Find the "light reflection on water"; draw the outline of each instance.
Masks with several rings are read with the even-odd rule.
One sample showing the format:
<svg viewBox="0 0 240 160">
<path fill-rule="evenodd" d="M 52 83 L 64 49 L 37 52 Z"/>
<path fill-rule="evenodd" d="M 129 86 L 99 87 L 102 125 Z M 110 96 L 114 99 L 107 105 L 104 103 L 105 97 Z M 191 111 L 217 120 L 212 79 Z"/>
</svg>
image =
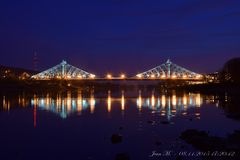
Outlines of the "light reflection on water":
<svg viewBox="0 0 240 160">
<path fill-rule="evenodd" d="M 179 115 L 186 115 L 189 108 L 199 108 L 204 103 L 208 104 L 213 103 L 218 107 L 219 103 L 216 96 L 206 96 L 202 97 L 201 93 L 184 93 L 180 95 L 172 94 L 156 94 L 152 91 L 151 95 L 146 96 L 142 96 L 142 91 L 140 90 L 137 92 L 138 96 L 132 97 L 127 97 L 124 90 L 121 91 L 121 95 L 118 97 L 112 97 L 112 92 L 108 89 L 106 97 L 96 98 L 94 95 L 94 91 L 91 91 L 89 96 L 84 96 L 82 91 L 78 91 L 77 95 L 73 95 L 69 90 L 66 95 L 58 94 L 55 96 L 50 96 L 49 93 L 45 95 L 37 95 L 35 94 L 29 97 L 25 96 L 24 94 L 18 96 L 17 105 L 16 102 L 12 102 L 11 98 L 7 98 L 6 96 L 2 96 L 2 109 L 8 112 L 11 108 L 11 105 L 16 106 L 23 107 L 31 106 L 34 110 L 35 113 L 37 109 L 49 111 L 58 115 L 64 119 L 74 113 L 81 115 L 83 111 L 89 110 L 89 114 L 94 114 L 96 106 L 101 105 L 99 104 L 105 102 L 106 107 L 106 111 L 111 114 L 111 112 L 113 105 L 119 106 L 120 110 L 123 111 L 130 105 L 125 105 L 129 103 L 134 104 L 140 113 L 144 109 L 148 109 L 154 113 L 158 113 L 169 120 L 173 117 Z M 200 118 L 200 112 L 195 114 Z M 225 96 L 225 101 L 227 101 L 227 96 Z"/>
<path fill-rule="evenodd" d="M 236 123 L 230 120 L 223 115 L 216 106 L 223 106 L 222 102 L 231 102 L 226 94 L 223 99 L 213 95 L 208 96 L 197 93 L 163 93 L 155 90 L 151 91 L 135 90 L 130 92 L 126 90 L 113 91 L 109 90 L 102 93 L 91 91 L 87 92 L 81 91 L 75 92 L 31 94 L 23 93 L 14 96 L 10 95 L 0 95 L 0 106 L 1 120 L 0 127 L 6 131 L 1 133 L 1 137 L 8 137 L 2 146 L 10 144 L 14 146 L 17 140 L 22 140 L 21 145 L 29 150 L 25 145 L 34 146 L 34 148 L 39 147 L 36 151 L 47 146 L 50 151 L 53 147 L 57 153 L 64 152 L 61 147 L 56 146 L 77 144 L 80 148 L 87 148 L 87 153 L 80 159 L 86 159 L 90 155 L 94 156 L 96 151 L 96 155 L 100 155 L 107 159 L 112 159 L 107 156 L 109 152 L 114 154 L 119 152 L 118 147 L 114 148 L 110 143 L 111 134 L 118 133 L 123 134 L 124 140 L 119 147 L 124 150 L 125 149 L 137 159 L 141 159 L 141 157 L 148 157 L 152 150 L 158 149 L 159 150 L 168 150 L 175 149 L 179 142 L 175 140 L 177 139 L 183 130 L 190 128 L 204 129 L 215 134 L 225 134 L 225 130 L 231 131 L 236 128 Z M 16 133 L 22 133 L 23 138 L 19 138 L 12 139 Z M 158 140 L 162 142 L 160 148 L 154 144 Z M 135 146 L 141 146 L 144 150 L 135 150 Z M 67 137 L 65 142 L 60 141 L 64 136 Z M 52 153 L 46 153 L 45 155 L 54 157 Z M 37 139 L 37 143 L 35 137 L 44 137 Z M 99 150 L 99 142 L 102 146 Z M 54 138 L 48 135 L 55 135 Z M 29 155 L 28 151 L 24 154 Z M 72 154 L 73 157 L 78 155 Z M 45 143 L 41 142 L 45 139 Z M 13 154 L 5 154 L 8 156 Z M 67 129 L 67 132 L 62 131 Z M 3 150 L 4 151 L 8 151 L 8 149 Z"/>
<path fill-rule="evenodd" d="M 160 94 L 162 95 L 155 95 L 153 91 L 149 97 L 143 97 L 141 91 L 138 92 L 138 96 L 131 98 L 125 97 L 125 92 L 121 90 L 121 96 L 117 97 L 112 97 L 110 89 L 106 98 L 95 98 L 94 94 L 92 91 L 89 97 L 83 97 L 81 90 L 78 92 L 77 96 L 73 96 L 71 92 L 67 92 L 66 96 L 57 95 L 56 97 L 52 97 L 47 94 L 44 96 L 40 96 L 34 95 L 30 98 L 30 105 L 31 107 L 56 113 L 58 115 L 62 118 L 66 118 L 72 114 L 72 113 L 76 113 L 81 114 L 84 110 L 89 110 L 91 114 L 95 114 L 94 113 L 96 106 L 100 103 L 105 102 L 106 106 L 106 111 L 111 113 L 112 108 L 113 104 L 118 106 L 123 111 L 127 108 L 126 104 L 131 103 L 135 104 L 136 108 L 141 112 L 143 108 L 148 109 L 154 112 L 158 113 L 162 116 L 166 116 L 169 121 L 173 116 L 180 114 L 186 114 L 187 109 L 192 108 L 200 107 L 203 103 L 203 99 L 199 93 L 195 94 L 191 93 L 179 95 L 174 94 L 170 95 Z M 29 103 L 24 97 L 19 97 L 18 106 L 26 107 Z M 10 110 L 10 101 L 7 101 L 5 97 L 3 97 L 3 110 Z"/>
</svg>

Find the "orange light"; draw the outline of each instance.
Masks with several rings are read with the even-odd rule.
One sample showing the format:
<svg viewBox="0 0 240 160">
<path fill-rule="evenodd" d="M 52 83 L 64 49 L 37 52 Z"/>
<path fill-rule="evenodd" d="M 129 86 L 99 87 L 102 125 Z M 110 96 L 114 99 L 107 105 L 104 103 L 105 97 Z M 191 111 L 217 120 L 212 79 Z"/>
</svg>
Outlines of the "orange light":
<svg viewBox="0 0 240 160">
<path fill-rule="evenodd" d="M 108 79 L 111 79 L 112 77 L 111 73 L 110 75 L 109 73 L 107 76 Z"/>
<path fill-rule="evenodd" d="M 124 92 L 122 92 L 121 105 L 121 110 L 125 110 L 125 101 Z"/>
<path fill-rule="evenodd" d="M 198 79 L 202 77 L 202 75 L 197 75 L 196 78 Z"/>
<path fill-rule="evenodd" d="M 172 77 L 174 80 L 177 76 L 176 75 L 172 75 Z"/>
<path fill-rule="evenodd" d="M 121 78 L 124 79 L 126 76 L 123 74 L 121 74 Z"/>
<path fill-rule="evenodd" d="M 107 105 L 107 108 L 108 112 L 111 112 L 111 91 L 108 91 Z"/>
<path fill-rule="evenodd" d="M 151 78 L 155 78 L 155 75 L 153 74 L 152 73 Z"/>
<path fill-rule="evenodd" d="M 96 77 L 93 73 L 92 75 L 91 73 L 90 78 L 94 79 Z"/>
<path fill-rule="evenodd" d="M 139 92 L 138 103 L 138 107 L 140 111 L 142 107 L 142 101 L 141 92 Z"/>
<path fill-rule="evenodd" d="M 138 78 L 142 78 L 142 75 L 140 74 L 137 75 Z"/>
<path fill-rule="evenodd" d="M 164 75 L 162 75 L 161 78 L 166 78 L 166 76 Z"/>
<path fill-rule="evenodd" d="M 188 102 L 187 97 L 185 94 L 183 97 L 183 105 L 186 106 L 187 104 L 187 100 Z"/>
<path fill-rule="evenodd" d="M 172 98 L 172 105 L 175 106 L 176 106 L 177 102 L 176 95 L 173 95 Z"/>
<path fill-rule="evenodd" d="M 165 108 L 166 104 L 166 99 L 165 95 L 162 95 L 161 99 L 162 103 L 162 107 Z"/>
</svg>

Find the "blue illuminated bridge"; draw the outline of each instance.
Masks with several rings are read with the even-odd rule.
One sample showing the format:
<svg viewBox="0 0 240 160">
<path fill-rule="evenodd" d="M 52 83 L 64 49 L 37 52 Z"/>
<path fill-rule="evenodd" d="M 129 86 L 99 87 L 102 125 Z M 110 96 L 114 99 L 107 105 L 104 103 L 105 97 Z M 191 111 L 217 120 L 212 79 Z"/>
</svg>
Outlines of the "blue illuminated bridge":
<svg viewBox="0 0 240 160">
<path fill-rule="evenodd" d="M 170 79 L 175 80 L 173 79 L 184 80 L 201 80 L 203 79 L 203 75 L 194 72 L 180 66 L 172 62 L 168 59 L 166 62 L 156 67 L 146 71 L 138 74 L 132 77 L 127 77 L 123 74 L 122 74 L 118 77 L 114 77 L 110 74 L 107 74 L 106 77 L 101 77 L 97 76 L 94 74 L 83 70 L 69 64 L 65 61 L 63 61 L 59 64 L 42 72 L 32 76 L 33 79 L 40 80 L 62 79 L 67 80 L 88 80 L 99 79 L 104 80 L 117 79 L 122 80 L 120 79 L 147 80 L 166 80 Z"/>
</svg>

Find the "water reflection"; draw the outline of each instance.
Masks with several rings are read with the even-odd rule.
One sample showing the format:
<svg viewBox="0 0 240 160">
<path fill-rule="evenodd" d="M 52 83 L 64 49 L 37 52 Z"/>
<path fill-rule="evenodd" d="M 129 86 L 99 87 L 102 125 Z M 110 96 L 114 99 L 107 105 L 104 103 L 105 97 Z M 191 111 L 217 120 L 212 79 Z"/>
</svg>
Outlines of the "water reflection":
<svg viewBox="0 0 240 160">
<path fill-rule="evenodd" d="M 165 95 L 155 96 L 153 91 L 150 97 L 142 97 L 142 93 L 140 90 L 137 98 L 125 98 L 125 93 L 123 90 L 121 93 L 121 98 L 116 97 L 112 98 L 110 89 L 107 95 L 106 103 L 107 101 L 107 112 L 111 113 L 112 108 L 112 104 L 120 104 L 120 108 L 123 112 L 126 108 L 126 103 L 136 102 L 137 109 L 141 112 L 143 108 L 149 109 L 156 112 L 160 113 L 161 116 L 165 116 L 169 119 L 174 116 L 180 113 L 184 115 L 187 113 L 183 112 L 190 108 L 199 107 L 203 104 L 203 100 L 200 94 L 194 94 L 190 93 L 188 94 L 184 94 L 181 96 L 175 94 L 169 95 Z M 101 102 L 104 98 L 94 98 L 94 92 L 91 93 L 89 98 L 83 98 L 81 91 L 77 94 L 77 98 L 72 97 L 71 92 L 68 92 L 66 97 L 58 95 L 56 99 L 52 98 L 48 94 L 44 97 L 38 97 L 34 96 L 31 100 L 31 105 L 36 106 L 41 109 L 50 111 L 55 113 L 59 115 L 63 118 L 66 118 L 70 114 L 76 112 L 81 114 L 83 110 L 89 109 L 91 114 L 93 114 L 95 110 L 96 103 Z"/>
<path fill-rule="evenodd" d="M 109 89 L 108 93 L 107 104 L 108 112 L 111 112 L 111 102 L 112 104 L 111 99 L 111 91 Z"/>
<path fill-rule="evenodd" d="M 59 115 L 61 117 L 66 119 L 69 114 L 76 112 L 80 114 L 81 114 L 83 110 L 90 109 L 90 113 L 94 113 L 96 100 L 93 93 L 90 96 L 90 98 L 83 98 L 82 95 L 81 91 L 79 91 L 77 97 L 78 98 L 72 97 L 72 92 L 67 92 L 67 96 L 66 97 L 59 95 L 58 94 L 56 98 L 52 97 L 50 97 L 48 93 L 46 96 L 47 97 L 39 97 L 33 96 L 35 97 L 31 99 L 31 106 L 37 106 L 39 109 L 46 110 L 53 112 Z"/>
<path fill-rule="evenodd" d="M 94 113 L 95 105 L 96 102 L 94 96 L 94 92 L 91 92 L 90 101 L 90 113 Z"/>
<path fill-rule="evenodd" d="M 141 90 L 139 90 L 139 95 L 137 101 L 137 105 L 140 112 L 142 108 L 142 101 Z"/>
<path fill-rule="evenodd" d="M 142 98 L 141 96 L 141 92 L 139 92 L 139 96 L 136 100 L 136 103 L 139 109 L 146 108 L 159 112 L 161 116 L 167 116 L 168 118 L 169 119 L 179 113 L 183 113 L 184 116 L 186 113 L 187 112 L 183 112 L 190 108 L 199 107 L 202 105 L 203 101 L 203 99 L 200 94 L 194 94 L 190 93 L 188 94 L 184 94 L 181 96 L 175 94 L 169 95 L 154 96 L 154 92 L 150 98 Z"/>
<path fill-rule="evenodd" d="M 138 96 L 129 98 L 126 98 L 125 92 L 123 89 L 118 97 L 112 97 L 112 91 L 108 90 L 106 98 L 95 98 L 94 90 L 92 90 L 88 96 L 84 97 L 81 90 L 79 90 L 76 95 L 69 91 L 65 94 L 60 93 L 55 96 L 51 95 L 48 93 L 44 95 L 35 95 L 28 97 L 23 94 L 18 96 L 17 102 L 9 99 L 5 96 L 2 96 L 2 109 L 10 111 L 11 106 L 11 102 L 15 106 L 25 107 L 30 106 L 34 109 L 34 125 L 36 122 L 37 109 L 50 111 L 58 115 L 62 118 L 67 118 L 70 114 L 75 113 L 81 115 L 83 111 L 87 110 L 89 113 L 94 114 L 96 107 L 102 106 L 106 105 L 108 113 L 111 113 L 114 106 L 114 110 L 118 105 L 123 114 L 127 108 L 135 105 L 137 110 L 141 112 L 145 109 L 151 110 L 153 114 L 158 114 L 162 116 L 166 116 L 169 120 L 170 119 L 178 114 L 186 115 L 189 108 L 196 108 L 201 106 L 203 102 L 203 98 L 199 93 L 195 94 L 191 93 L 178 95 L 174 93 L 170 95 L 157 93 L 153 91 L 149 96 L 142 96 L 142 92 L 140 89 L 138 92 Z M 216 97 L 206 97 L 206 102 L 212 103 L 216 101 Z M 200 112 L 195 114 L 200 117 Z M 102 104 L 103 100 L 105 102 Z"/>
<path fill-rule="evenodd" d="M 121 110 L 124 111 L 125 109 L 125 102 L 124 91 L 122 91 L 121 104 Z"/>
<path fill-rule="evenodd" d="M 0 112 L 2 121 L 1 125 L 2 131 L 2 137 L 4 137 L 2 148 L 8 157 L 10 155 L 9 148 L 5 151 L 3 147 L 19 142 L 24 148 L 28 146 L 35 147 L 41 147 L 42 143 L 47 149 L 55 148 L 54 153 L 58 153 L 62 142 L 62 137 L 66 137 L 70 138 L 64 143 L 73 142 L 82 142 L 80 148 L 86 148 L 86 157 L 82 155 L 81 159 L 88 159 L 89 155 L 100 155 L 107 152 L 115 154 L 115 150 L 111 150 L 110 139 L 112 134 L 117 133 L 123 135 L 127 141 L 120 144 L 120 149 L 130 149 L 137 145 L 144 146 L 147 151 L 142 154 L 148 156 L 151 151 L 157 148 L 156 143 L 159 139 L 163 145 L 158 149 L 169 150 L 178 147 L 180 151 L 183 145 L 176 140 L 182 130 L 190 128 L 203 129 L 213 134 L 217 134 L 225 135 L 225 131 L 229 131 L 236 128 L 237 124 L 223 115 L 221 109 L 214 106 L 222 107 L 225 112 L 240 113 L 238 96 L 234 98 L 230 93 L 223 93 L 219 95 L 204 95 L 197 93 L 184 93 L 165 91 L 152 90 L 143 88 L 134 88 L 130 91 L 125 89 L 107 90 L 100 92 L 96 92 L 97 88 L 85 90 L 77 90 L 69 92 L 29 93 L 11 94 L 13 93 L 0 93 Z M 100 149 L 93 149 L 99 153 L 93 153 L 92 146 L 99 146 L 100 143 L 107 147 Z M 21 133 L 21 138 L 14 136 L 17 133 Z M 50 136 L 44 133 L 49 133 L 55 137 Z M 110 155 L 103 158 L 109 159 Z M 89 141 L 88 134 L 90 138 L 93 141 Z M 47 143 L 43 143 L 44 138 Z M 127 150 L 130 154 L 132 150 Z M 52 159 L 56 159 L 55 154 Z M 96 124 L 102 128 L 96 127 Z M 24 155 L 28 155 L 27 151 Z M 191 149 L 186 146 L 187 149 Z"/>
<path fill-rule="evenodd" d="M 10 110 L 10 105 L 11 107 L 10 102 L 8 99 L 7 101 L 4 95 L 3 98 L 3 109 L 6 110 Z"/>
<path fill-rule="evenodd" d="M 83 104 L 82 93 L 81 91 L 78 91 L 77 102 L 77 112 L 81 114 L 83 108 Z"/>
</svg>

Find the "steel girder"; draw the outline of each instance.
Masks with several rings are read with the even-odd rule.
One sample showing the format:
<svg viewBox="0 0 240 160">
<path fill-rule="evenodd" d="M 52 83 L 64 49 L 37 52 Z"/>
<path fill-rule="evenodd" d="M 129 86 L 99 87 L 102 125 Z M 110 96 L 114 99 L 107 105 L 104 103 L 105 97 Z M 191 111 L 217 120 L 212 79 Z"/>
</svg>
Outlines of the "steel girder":
<svg viewBox="0 0 240 160">
<path fill-rule="evenodd" d="M 147 71 L 136 75 L 136 77 L 141 78 L 158 78 L 177 79 L 197 79 L 202 78 L 202 75 L 191 71 L 178 65 L 173 63 L 168 59 L 165 63 L 158 66 Z"/>
<path fill-rule="evenodd" d="M 83 79 L 94 78 L 95 76 L 96 75 L 87 72 L 71 65 L 66 62 L 67 61 L 62 61 L 61 63 L 53 67 L 42 72 L 32 76 L 32 78 L 37 79 Z"/>
</svg>

